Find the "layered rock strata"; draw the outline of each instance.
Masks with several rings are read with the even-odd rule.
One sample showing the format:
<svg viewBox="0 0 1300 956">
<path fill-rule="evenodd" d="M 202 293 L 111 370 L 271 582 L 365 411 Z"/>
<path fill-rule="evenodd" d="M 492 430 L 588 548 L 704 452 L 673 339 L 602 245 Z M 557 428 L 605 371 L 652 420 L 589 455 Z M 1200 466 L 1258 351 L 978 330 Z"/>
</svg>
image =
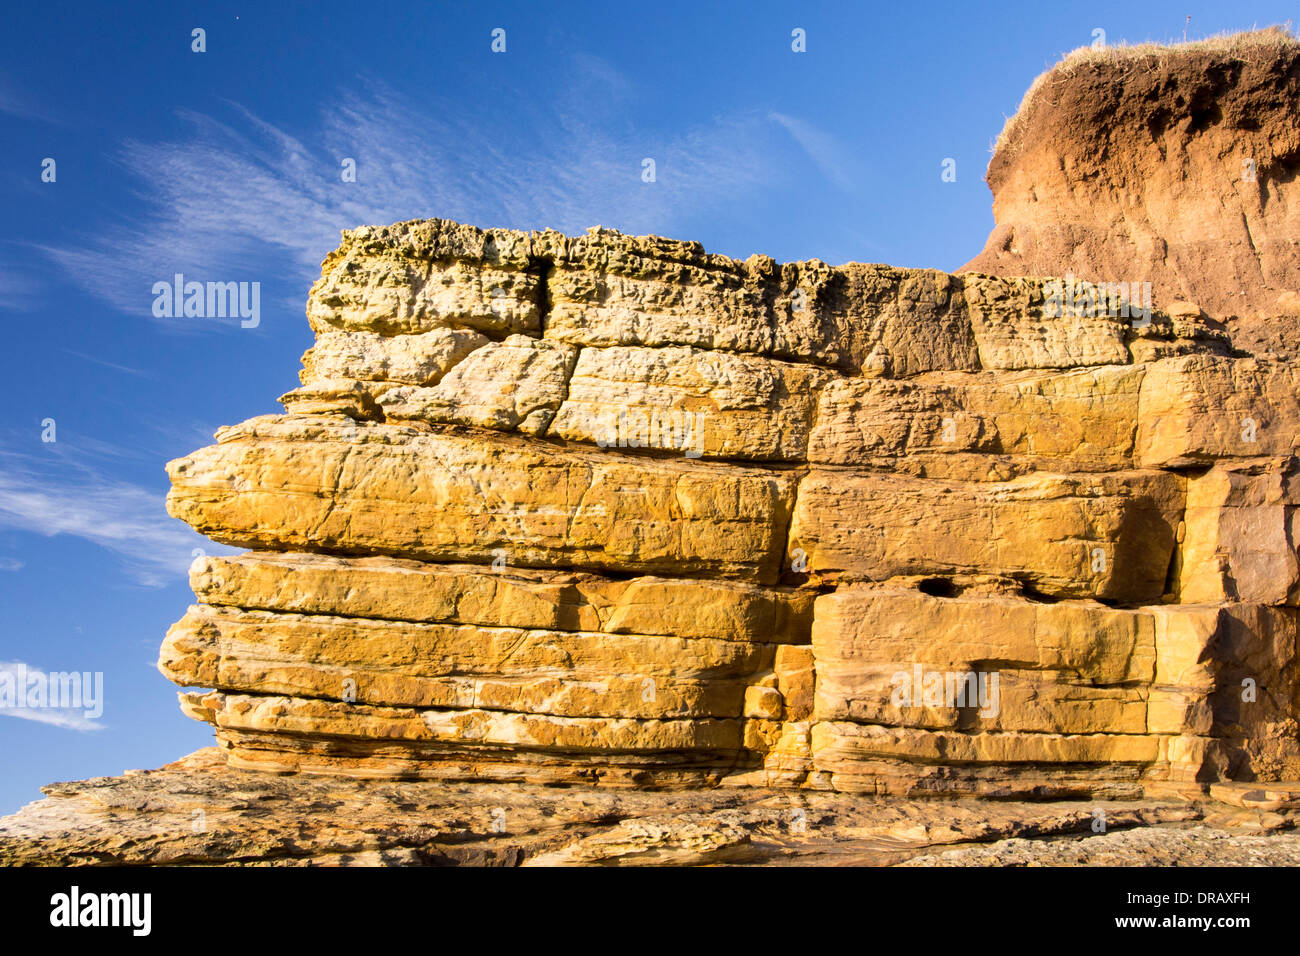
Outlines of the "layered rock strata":
<svg viewBox="0 0 1300 956">
<path fill-rule="evenodd" d="M 374 776 L 672 788 L 732 783 L 890 794 L 1128 796 L 1222 779 L 1274 780 L 1300 776 L 1296 715 L 1298 372 L 1284 361 L 1245 353 L 1194 306 L 1129 316 L 1113 309 L 1062 308 L 1054 280 L 719 257 L 694 244 L 594 229 L 582 237 L 494 230 L 430 219 L 347 232 L 311 292 L 307 313 L 317 336 L 285 410 L 219 431 L 216 444 L 170 464 L 169 512 L 245 555 L 199 558 L 190 575 L 199 601 L 169 633 L 159 661 L 190 715 L 209 722 L 233 767 Z"/>
</svg>

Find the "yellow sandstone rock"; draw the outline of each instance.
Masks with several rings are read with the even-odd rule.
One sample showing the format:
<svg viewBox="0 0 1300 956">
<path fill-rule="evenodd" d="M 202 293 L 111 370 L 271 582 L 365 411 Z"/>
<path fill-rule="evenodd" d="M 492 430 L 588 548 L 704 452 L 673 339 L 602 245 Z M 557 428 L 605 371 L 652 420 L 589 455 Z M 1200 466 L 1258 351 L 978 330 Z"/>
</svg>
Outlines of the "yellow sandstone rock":
<svg viewBox="0 0 1300 956">
<path fill-rule="evenodd" d="M 170 629 L 158 663 L 165 676 L 183 686 L 270 692 L 341 701 L 428 707 L 477 706 L 525 712 L 585 716 L 729 715 L 738 712 L 750 674 L 771 664 L 772 647 L 735 641 L 413 623 L 197 607 Z"/>
<path fill-rule="evenodd" d="M 1142 367 L 1113 366 L 1060 373 L 937 374 L 908 379 L 839 379 L 829 382 L 822 392 L 808 457 L 815 463 L 896 468 L 902 460 L 925 454 L 970 452 L 1037 459 L 1046 470 L 1105 471 L 1131 468 Z"/>
<path fill-rule="evenodd" d="M 282 772 L 631 787 L 772 786 L 890 795 L 1139 796 L 1144 787 L 1183 788 L 1216 779 L 1300 777 L 1296 656 L 1300 566 L 1294 450 L 1300 442 L 1300 380 L 1288 362 L 1234 352 L 1221 323 L 1187 302 L 1130 315 L 1059 299 L 1062 280 L 716 256 L 694 243 L 594 229 L 576 238 L 427 220 L 351 230 L 324 264 L 307 306 L 317 337 L 286 410 L 219 431 L 216 444 L 170 464 L 169 512 L 217 540 L 256 551 L 195 561 L 191 579 L 200 603 L 169 631 L 159 662 L 191 716 L 210 722 L 231 766 Z"/>
<path fill-rule="evenodd" d="M 1187 603 L 1236 601 L 1250 603 L 1295 605 L 1300 597 L 1300 562 L 1296 553 L 1300 537 L 1300 478 L 1291 459 L 1232 463 L 1218 466 L 1189 480 L 1180 576 L 1180 599 Z"/>
<path fill-rule="evenodd" d="M 566 394 L 566 385 L 577 351 L 571 347 L 514 334 L 499 343 L 488 343 L 470 354 L 433 387 L 398 386 L 378 393 L 377 401 L 387 419 L 465 425 L 537 435 L 545 432 Z"/>
<path fill-rule="evenodd" d="M 1041 593 L 1057 597 L 1097 597 L 1129 602 L 1156 601 L 1162 596 L 1183 505 L 1183 478 L 1172 473 L 1148 471 L 1086 476 L 1035 474 L 996 483 L 918 479 L 873 471 L 817 468 L 800 482 L 790 539 L 790 555 L 814 574 L 834 579 L 883 581 L 898 575 L 948 576 L 983 572 L 1015 579 Z"/>
<path fill-rule="evenodd" d="M 315 345 L 305 353 L 300 377 L 305 386 L 321 380 L 350 379 L 372 382 L 401 383 L 420 386 L 437 384 L 449 370 L 490 341 L 486 336 L 468 329 L 436 329 L 427 333 L 386 337 L 372 332 L 329 332 L 320 334 Z"/>
<path fill-rule="evenodd" d="M 806 644 L 810 638 L 814 594 L 807 591 L 762 588 L 739 582 L 682 578 L 640 577 L 618 580 L 583 573 L 463 564 L 433 564 L 385 557 L 343 558 L 305 553 L 253 552 L 234 556 L 200 556 L 191 567 L 190 582 L 197 596 L 206 604 L 265 610 L 417 622 L 708 638 L 759 643 Z"/>
<path fill-rule="evenodd" d="M 551 432 L 560 438 L 593 443 L 605 448 L 649 448 L 680 452 L 689 457 L 800 461 L 805 458 L 818 387 L 831 376 L 807 366 L 721 352 L 675 347 L 660 348 L 583 348 Z"/>
<path fill-rule="evenodd" d="M 965 294 L 970 311 L 970 320 L 982 367 L 986 369 L 1051 369 L 1084 366 L 1124 365 L 1130 360 L 1125 345 L 1125 332 L 1131 321 L 1111 314 L 1107 307 L 1075 309 L 1062 305 L 1053 313 L 1043 279 L 1000 279 L 979 275 L 966 275 Z"/>
<path fill-rule="evenodd" d="M 1208 355 L 1192 355 L 1148 364 L 1141 390 L 1136 454 L 1143 466 L 1170 467 L 1236 457 L 1292 456 L 1300 446 L 1300 370 L 1290 365 Z"/>
<path fill-rule="evenodd" d="M 173 484 L 168 500 L 168 512 L 219 541 L 243 546 L 404 555 L 430 560 L 510 564 L 718 575 L 774 583 L 778 573 L 780 533 L 788 521 L 795 478 L 788 474 L 675 459 L 633 460 L 592 450 L 565 450 L 508 436 L 429 433 L 393 425 L 334 423 L 323 419 L 268 416 L 219 433 L 218 443 L 168 465 Z"/>
</svg>

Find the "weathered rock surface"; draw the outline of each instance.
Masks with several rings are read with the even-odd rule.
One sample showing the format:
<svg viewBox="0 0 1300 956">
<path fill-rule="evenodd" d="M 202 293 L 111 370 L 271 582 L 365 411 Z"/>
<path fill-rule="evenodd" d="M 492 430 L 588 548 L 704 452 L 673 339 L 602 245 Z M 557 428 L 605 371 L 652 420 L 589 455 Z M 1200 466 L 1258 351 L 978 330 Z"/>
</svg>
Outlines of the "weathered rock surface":
<svg viewBox="0 0 1300 956">
<path fill-rule="evenodd" d="M 717 351 L 707 352 L 681 347 L 652 348 L 583 348 L 551 432 L 561 438 L 617 448 L 649 448 L 679 451 L 691 457 L 787 461 L 804 461 L 818 387 L 829 376 L 807 366 Z"/>
<path fill-rule="evenodd" d="M 1075 314 L 1063 309 L 1053 316 L 1042 280 L 1021 278 L 998 281 L 979 275 L 966 277 L 964 284 L 972 328 L 982 368 L 1004 370 L 1065 368 L 1122 364 L 1130 361 L 1124 338 L 1130 322 L 1105 310 L 1088 309 Z"/>
<path fill-rule="evenodd" d="M 1184 499 L 1181 477 L 1166 472 L 1129 472 L 1094 476 L 1028 475 L 1005 481 L 959 481 L 908 477 L 872 471 L 815 469 L 801 482 L 790 537 L 792 553 L 803 552 L 809 572 L 829 580 L 887 580 L 899 576 L 950 576 L 989 573 L 1012 579 L 1052 597 L 1094 596 L 1127 602 L 1158 601 L 1163 593 Z"/>
<path fill-rule="evenodd" d="M 1246 763 L 1290 778 L 1300 774 L 1300 745 L 1292 728 L 1297 616 L 1295 610 L 1251 605 L 1162 605 L 1126 611 L 1087 601 L 1037 603 L 1004 594 L 934 597 L 916 591 L 853 586 L 818 599 L 812 637 L 817 674 L 812 766 L 830 774 L 835 789 L 875 792 L 971 792 L 1005 796 L 1025 791 L 1076 793 L 1082 779 L 1123 781 L 1124 765 L 1139 764 L 1148 778 L 1192 782 L 1229 775 Z M 1012 764 L 1022 778 L 964 775 L 957 768 L 985 764 Z M 1250 673 L 1258 697 L 1247 706 L 1241 700 L 1242 678 Z M 928 776 L 913 782 L 917 761 L 937 765 Z M 1248 730 L 1238 725 L 1244 714 L 1261 723 Z M 1044 771 L 1041 782 L 1028 772 L 1036 765 Z"/>
<path fill-rule="evenodd" d="M 772 584 L 777 576 L 781 530 L 788 521 L 796 478 L 791 474 L 702 463 L 696 468 L 685 459 L 640 460 L 589 450 L 528 443 L 515 436 L 422 430 L 404 426 L 288 416 L 267 416 L 221 431 L 218 443 L 168 465 L 174 486 L 168 498 L 168 511 L 218 541 L 245 546 L 344 553 L 405 555 L 433 561 L 467 561 L 490 565 L 498 556 L 509 564 L 744 577 Z"/>
<path fill-rule="evenodd" d="M 909 461 L 927 458 L 940 465 L 939 454 L 1009 455 L 1048 471 L 1105 471 L 1132 468 L 1140 389 L 1146 370 L 1144 366 L 1111 366 L 1060 373 L 922 375 L 911 379 L 838 379 L 822 392 L 808 457 L 815 464 L 868 465 L 887 470 L 906 468 Z"/>
<path fill-rule="evenodd" d="M 433 387 L 400 386 L 379 391 L 375 398 L 386 418 L 472 426 L 536 435 L 545 432 L 566 396 L 566 387 L 577 351 L 564 345 L 514 334 L 500 343 L 488 343 L 470 354 Z"/>
<path fill-rule="evenodd" d="M 785 644 L 807 643 L 815 595 L 807 590 L 771 589 L 733 581 L 666 577 L 605 578 L 594 574 L 504 567 L 485 574 L 481 565 L 436 564 L 380 557 L 353 559 L 305 553 L 253 552 L 228 557 L 202 556 L 191 566 L 190 585 L 206 605 L 399 621 L 706 638 Z"/>
<path fill-rule="evenodd" d="M 1291 365 L 1204 355 L 1197 355 L 1150 363 L 1142 385 L 1136 451 L 1140 463 L 1150 466 L 1185 466 L 1209 463 L 1220 459 L 1294 455 L 1300 436 L 1300 368 Z"/>
<path fill-rule="evenodd" d="M 159 663 L 169 678 L 180 685 L 336 699 L 347 692 L 344 683 L 352 679 L 356 703 L 424 707 L 476 707 L 575 716 L 729 716 L 738 712 L 748 675 L 771 666 L 774 647 L 741 641 L 437 624 L 416 624 L 196 606 L 169 631 Z"/>
<path fill-rule="evenodd" d="M 1297 559 L 1300 531 L 1300 476 L 1295 473 L 1295 459 L 1246 460 L 1217 466 L 1189 481 L 1184 524 L 1183 556 L 1178 590 L 1186 602 L 1252 601 L 1266 605 L 1295 605 L 1300 597 L 1300 563 Z"/>
<path fill-rule="evenodd" d="M 447 372 L 490 341 L 486 336 L 470 330 L 458 329 L 436 329 L 426 333 L 398 336 L 384 336 L 374 332 L 333 332 L 320 335 L 316 344 L 303 357 L 302 380 L 306 385 L 319 380 L 342 379 L 402 383 L 420 386 L 437 384 Z"/>
<path fill-rule="evenodd" d="M 1300 864 L 1300 839 L 1295 835 L 1235 834 L 1229 831 L 1203 826 L 1151 827 L 1100 834 L 1084 838 L 1033 841 L 1019 838 L 916 856 L 898 865 L 963 867 L 978 866 L 1027 866 L 1182 867 L 1249 866 L 1291 867 Z"/>
<path fill-rule="evenodd" d="M 1297 777 L 1295 607 L 1300 590 L 1294 452 L 1300 437 L 1296 371 L 1285 361 L 1243 354 L 1195 308 L 1126 312 L 1062 302 L 1060 281 L 719 257 L 692 244 L 594 229 L 584 236 L 485 230 L 434 220 L 352 231 L 325 263 L 307 310 L 320 336 L 284 414 L 221 430 L 217 444 L 171 464 L 170 512 L 217 540 L 258 550 L 195 564 L 196 606 L 168 633 L 159 666 L 187 692 L 182 709 L 210 723 L 233 766 L 321 774 L 683 788 L 729 783 L 887 795 L 1127 797 L 1221 780 Z"/>
</svg>

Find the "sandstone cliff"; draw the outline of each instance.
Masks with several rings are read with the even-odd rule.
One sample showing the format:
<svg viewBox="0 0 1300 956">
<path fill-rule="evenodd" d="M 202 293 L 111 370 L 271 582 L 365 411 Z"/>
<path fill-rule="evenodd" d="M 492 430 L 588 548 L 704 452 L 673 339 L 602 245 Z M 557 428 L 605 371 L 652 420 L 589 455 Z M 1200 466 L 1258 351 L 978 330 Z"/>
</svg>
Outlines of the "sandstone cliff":
<svg viewBox="0 0 1300 956">
<path fill-rule="evenodd" d="M 170 512 L 216 540 L 255 550 L 233 558 L 200 558 L 192 572 L 199 603 L 168 633 L 160 664 L 192 716 L 212 723 L 233 767 L 385 776 L 663 787 L 734 783 L 892 794 L 1139 795 L 1156 784 L 1297 776 L 1294 652 L 1300 573 L 1295 547 L 1300 399 L 1292 366 L 1233 352 L 1224 335 L 1196 316 L 1063 307 L 1052 282 L 864 266 L 729 260 L 687 243 L 594 230 L 583 236 L 489 230 L 431 219 L 345 233 L 307 304 L 317 343 L 303 358 L 302 387 L 282 397 L 288 412 L 221 430 L 214 445 L 171 464 Z M 1244 678 L 1257 688 L 1249 707 L 1238 700 Z"/>
</svg>

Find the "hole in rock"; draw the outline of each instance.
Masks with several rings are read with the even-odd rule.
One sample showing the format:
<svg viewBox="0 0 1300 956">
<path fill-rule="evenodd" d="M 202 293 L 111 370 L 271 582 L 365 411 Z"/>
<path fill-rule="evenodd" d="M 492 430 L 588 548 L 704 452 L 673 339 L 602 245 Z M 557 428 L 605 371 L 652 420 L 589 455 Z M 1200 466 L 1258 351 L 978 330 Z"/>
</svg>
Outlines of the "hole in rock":
<svg viewBox="0 0 1300 956">
<path fill-rule="evenodd" d="M 943 598 L 950 598 L 959 595 L 964 589 L 949 579 L 943 578 L 929 578 L 921 581 L 917 586 L 920 591 L 928 595 Z"/>
</svg>

